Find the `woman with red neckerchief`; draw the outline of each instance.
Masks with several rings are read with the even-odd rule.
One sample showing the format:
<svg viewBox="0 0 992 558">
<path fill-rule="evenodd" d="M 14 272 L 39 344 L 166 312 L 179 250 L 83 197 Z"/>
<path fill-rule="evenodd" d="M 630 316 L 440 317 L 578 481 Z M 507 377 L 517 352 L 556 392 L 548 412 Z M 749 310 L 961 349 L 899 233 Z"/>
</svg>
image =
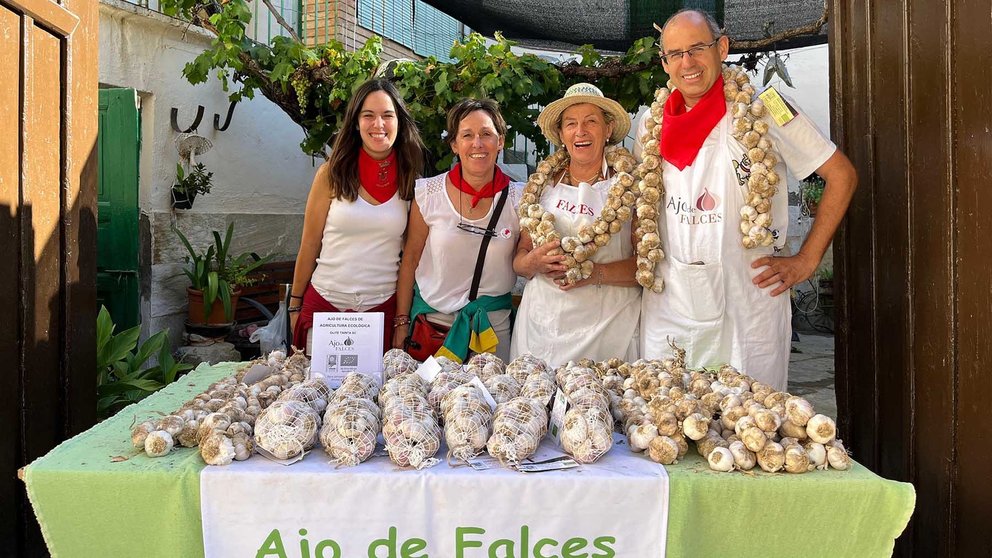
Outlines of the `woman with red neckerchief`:
<svg viewBox="0 0 992 558">
<path fill-rule="evenodd" d="M 444 344 L 435 354 L 462 363 L 470 353 L 490 352 L 507 361 L 509 353 L 511 291 L 516 279 L 512 259 L 519 235 L 519 221 L 516 210 L 520 197 L 521 184 L 511 182 L 495 163 L 504 144 L 506 125 L 496 103 L 490 100 L 462 99 L 447 114 L 447 140 L 459 161 L 449 172 L 417 181 L 415 199 L 412 204 L 397 293 L 398 311 L 393 347 L 402 348 L 419 314 L 441 330 L 449 328 Z M 476 297 L 471 296 L 473 281 L 477 275 Z"/>
<path fill-rule="evenodd" d="M 396 289 L 400 257 L 414 183 L 422 171 L 424 148 L 417 128 L 395 87 L 386 79 L 372 79 L 361 85 L 350 100 L 330 157 L 317 171 L 307 200 L 301 243 L 296 262 L 289 311 L 294 325 L 293 346 L 307 348 L 314 312 L 381 312 L 385 314 L 383 349 L 390 349 L 396 306 Z"/>
</svg>

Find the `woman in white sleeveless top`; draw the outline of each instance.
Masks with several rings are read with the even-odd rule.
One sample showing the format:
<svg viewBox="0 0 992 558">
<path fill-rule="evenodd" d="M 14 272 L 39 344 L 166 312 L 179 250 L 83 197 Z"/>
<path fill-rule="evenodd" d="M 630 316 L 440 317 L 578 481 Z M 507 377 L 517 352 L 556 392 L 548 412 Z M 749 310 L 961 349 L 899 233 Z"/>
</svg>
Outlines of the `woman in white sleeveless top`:
<svg viewBox="0 0 992 558">
<path fill-rule="evenodd" d="M 383 348 L 387 351 L 391 344 L 396 305 L 396 287 L 400 256 L 414 182 L 423 167 L 423 145 L 416 126 L 395 87 L 386 79 L 373 79 L 362 84 L 350 100 L 329 160 L 318 169 L 307 200 L 302 237 L 296 263 L 289 311 L 294 323 L 293 346 L 306 347 L 314 312 L 383 312 L 385 316 Z"/>
<path fill-rule="evenodd" d="M 450 172 L 417 181 L 400 272 L 397 296 L 397 323 L 392 346 L 402 348 L 419 314 L 442 329 L 450 327 L 443 345 L 435 354 L 463 362 L 471 352 L 492 352 L 507 361 L 509 349 L 511 301 L 510 292 L 516 280 L 512 260 L 519 234 L 519 220 L 516 211 L 521 185 L 509 181 L 496 164 L 506 133 L 506 124 L 495 102 L 490 100 L 464 99 L 449 110 L 447 120 L 447 140 L 459 161 Z M 483 240 L 489 236 L 476 299 L 470 300 L 470 291 Z M 494 227 L 488 227 L 501 196 L 507 196 Z"/>
<path fill-rule="evenodd" d="M 530 353 L 556 366 L 585 357 L 598 361 L 614 357 L 636 360 L 641 290 L 635 280 L 634 244 L 629 220 L 588 258 L 594 263 L 588 277 L 573 283 L 566 280 L 565 258 L 556 240 L 535 247 L 528 231 L 523 229 L 513 268 L 521 275 L 529 278 L 516 319 L 511 348 L 511 358 Z M 618 103 L 604 97 L 599 89 L 589 84 L 576 84 L 569 88 L 564 97 L 548 105 L 537 119 L 543 133 L 555 145 L 568 151 L 564 170 L 549 176 L 537 203 L 552 216 L 556 231 L 563 238 L 577 235 L 580 228 L 591 225 L 607 204 L 608 193 L 617 175 L 607 164 L 606 147 L 621 142 L 630 127 L 630 117 Z"/>
</svg>

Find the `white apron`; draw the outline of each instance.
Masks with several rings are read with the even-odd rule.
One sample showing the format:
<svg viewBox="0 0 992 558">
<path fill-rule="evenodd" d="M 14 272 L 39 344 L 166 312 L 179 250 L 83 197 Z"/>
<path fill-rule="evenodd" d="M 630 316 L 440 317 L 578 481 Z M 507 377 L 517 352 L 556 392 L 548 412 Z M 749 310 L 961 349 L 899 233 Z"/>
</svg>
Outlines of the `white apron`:
<svg viewBox="0 0 992 558">
<path fill-rule="evenodd" d="M 693 164 L 680 171 L 668 162 L 663 162 L 665 191 L 659 225 L 666 257 L 658 266 L 667 286 L 660 295 L 645 288 L 642 301 L 641 345 L 643 358 L 663 358 L 672 354 L 666 337 L 671 336 L 685 351 L 689 367 L 715 366 L 728 362 L 743 372 L 778 389 L 786 388 L 791 335 L 790 310 L 788 292 L 771 298 L 772 286 L 761 290 L 750 281 L 763 270 L 750 268 L 750 262 L 773 253 L 773 246 L 744 250 L 739 225 L 749 166 L 743 147 L 729 135 L 731 119 L 729 113 L 707 138 Z M 773 225 L 780 230 L 775 245 L 784 244 L 788 205 L 785 184 L 772 200 Z M 776 168 L 784 179 L 786 167 L 780 163 Z"/>
<path fill-rule="evenodd" d="M 527 283 L 517 315 L 511 342 L 511 359 L 529 353 L 546 360 L 551 366 L 558 366 L 573 360 L 588 358 L 599 361 L 618 356 L 631 361 L 637 359 L 638 326 L 640 310 L 640 288 L 589 285 L 570 291 L 563 291 L 545 276 L 539 274 Z M 604 206 L 612 179 L 605 179 L 594 185 L 583 183 L 576 187 L 560 183 L 555 188 L 546 188 L 540 201 L 541 205 L 556 216 L 556 226 L 562 236 L 575 235 L 582 226 L 592 223 Z M 621 260 L 632 256 L 631 231 L 629 222 L 590 258 L 597 264 Z"/>
</svg>

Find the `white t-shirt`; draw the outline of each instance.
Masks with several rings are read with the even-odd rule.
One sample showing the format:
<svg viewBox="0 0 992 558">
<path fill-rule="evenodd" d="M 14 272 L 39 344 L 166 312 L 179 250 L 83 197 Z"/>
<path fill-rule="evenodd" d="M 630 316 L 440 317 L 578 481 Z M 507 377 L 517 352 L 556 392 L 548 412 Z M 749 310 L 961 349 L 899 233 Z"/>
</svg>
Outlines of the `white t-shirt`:
<svg viewBox="0 0 992 558">
<path fill-rule="evenodd" d="M 486 229 L 501 192 L 494 197 L 492 206 L 485 216 L 474 220 L 464 218 L 459 213 L 446 192 L 446 173 L 437 176 L 416 181 L 415 199 L 430 231 L 415 276 L 421 295 L 425 302 L 440 313 L 453 313 L 459 311 L 469 302 L 468 297 L 483 236 L 459 229 L 459 223 L 466 223 L 482 229 Z M 508 195 L 495 229 L 497 235 L 489 242 L 477 296 L 500 296 L 510 292 L 515 283 L 516 275 L 511 265 L 519 235 L 519 220 L 517 212 L 523 184 L 511 182 L 505 191 Z M 465 203 L 471 203 L 466 196 Z"/>
<path fill-rule="evenodd" d="M 402 200 L 398 193 L 384 203 L 374 206 L 360 197 L 353 202 L 342 199 L 331 201 L 326 218 L 317 264 L 310 281 L 317 292 L 329 302 L 341 310 L 363 311 L 383 303 L 395 293 L 401 252 L 410 202 Z"/>
</svg>

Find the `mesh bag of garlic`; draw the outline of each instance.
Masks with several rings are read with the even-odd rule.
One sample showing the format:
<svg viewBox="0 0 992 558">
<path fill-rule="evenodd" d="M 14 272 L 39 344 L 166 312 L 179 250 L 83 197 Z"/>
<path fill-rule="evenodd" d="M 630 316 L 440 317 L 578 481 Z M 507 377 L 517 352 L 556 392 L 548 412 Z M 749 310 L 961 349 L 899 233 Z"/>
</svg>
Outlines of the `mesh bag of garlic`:
<svg viewBox="0 0 992 558">
<path fill-rule="evenodd" d="M 442 369 L 432 380 L 429 387 L 428 401 L 438 417 L 444 417 L 441 406 L 443 399 L 454 389 L 471 381 L 474 376 L 459 366 L 457 369 Z"/>
<path fill-rule="evenodd" d="M 387 381 L 397 376 L 416 372 L 418 365 L 417 361 L 411 356 L 403 350 L 394 348 L 386 352 L 383 356 L 383 382 Z"/>
<path fill-rule="evenodd" d="M 516 358 L 507 365 L 505 373 L 510 376 L 520 384 L 520 395 L 526 397 L 538 400 L 543 405 L 548 405 L 555 392 L 554 376 L 546 362 L 530 354 L 525 354 Z"/>
<path fill-rule="evenodd" d="M 385 383 L 379 395 L 379 400 L 383 415 L 383 425 L 382 430 L 389 456 L 394 463 L 402 467 L 410 466 L 420 469 L 432 466 L 439 461 L 434 457 L 440 448 L 441 432 L 433 411 L 427 399 L 427 386 L 421 377 L 413 373 L 396 377 Z"/>
<path fill-rule="evenodd" d="M 202 458 L 208 465 L 228 465 L 234 460 L 247 460 L 254 451 L 253 431 L 257 416 L 287 388 L 302 380 L 310 362 L 300 353 L 288 358 L 283 352 L 275 351 L 265 357 L 248 362 L 236 375 L 211 384 L 205 391 L 185 403 L 173 414 L 154 421 L 143 422 L 132 429 L 132 442 L 136 448 L 144 448 L 148 456 L 155 457 L 165 455 L 176 445 L 184 447 L 199 447 Z M 250 387 L 241 381 L 246 371 L 256 364 L 264 364 L 273 369 L 273 373 Z"/>
<path fill-rule="evenodd" d="M 491 353 L 477 353 L 468 359 L 465 366 L 465 370 L 471 374 L 479 377 L 484 383 L 493 376 L 505 373 L 505 364 L 499 357 Z"/>
<path fill-rule="evenodd" d="M 493 412 L 480 390 L 475 385 L 463 385 L 450 390 L 441 401 L 441 409 L 444 419 L 444 434 L 448 449 L 447 457 L 450 464 L 453 459 L 466 462 L 484 451 L 491 432 Z"/>
<path fill-rule="evenodd" d="M 498 405 L 493 419 L 492 434 L 487 443 L 488 452 L 505 465 L 514 465 L 534 454 L 547 430 L 548 414 L 545 405 L 535 399 L 521 396 Z"/>
<path fill-rule="evenodd" d="M 257 419 L 255 427 L 256 444 L 278 459 L 289 459 L 297 457 L 312 448 L 317 439 L 321 416 L 309 405 L 303 401 L 288 400 L 286 401 L 277 401 L 268 407 Z"/>
<path fill-rule="evenodd" d="M 623 399 L 620 404 L 624 417 L 624 427 L 632 451 L 647 451 L 650 458 L 664 464 L 674 463 L 688 452 L 688 440 L 694 440 L 697 452 L 708 461 L 710 468 L 717 471 L 751 470 L 756 466 L 767 472 L 803 473 L 829 467 L 841 470 L 850 468 L 850 459 L 841 441 L 836 439 L 836 426 L 833 419 L 815 412 L 809 401 L 774 389 L 724 364 L 715 372 L 684 369 L 684 352 L 673 344 L 674 358 L 657 361 L 637 361 L 626 368 Z"/>
<path fill-rule="evenodd" d="M 497 374 L 491 376 L 483 382 L 497 404 L 505 402 L 521 395 L 521 389 L 522 387 L 518 381 L 508 374 Z"/>
<path fill-rule="evenodd" d="M 608 452 L 612 446 L 613 418 L 611 413 L 608 393 L 590 361 L 583 360 L 579 363 L 570 362 L 556 370 L 556 380 L 569 401 L 569 408 L 564 417 L 560 438 L 562 448 L 576 460 L 581 463 L 593 463 Z"/>
<path fill-rule="evenodd" d="M 375 450 L 377 437 L 381 429 L 378 406 L 370 399 L 354 397 L 337 398 L 327 409 L 323 418 L 323 424 L 320 430 L 319 438 L 324 451 L 330 456 L 332 461 L 340 466 L 354 466 L 368 459 Z"/>
</svg>

